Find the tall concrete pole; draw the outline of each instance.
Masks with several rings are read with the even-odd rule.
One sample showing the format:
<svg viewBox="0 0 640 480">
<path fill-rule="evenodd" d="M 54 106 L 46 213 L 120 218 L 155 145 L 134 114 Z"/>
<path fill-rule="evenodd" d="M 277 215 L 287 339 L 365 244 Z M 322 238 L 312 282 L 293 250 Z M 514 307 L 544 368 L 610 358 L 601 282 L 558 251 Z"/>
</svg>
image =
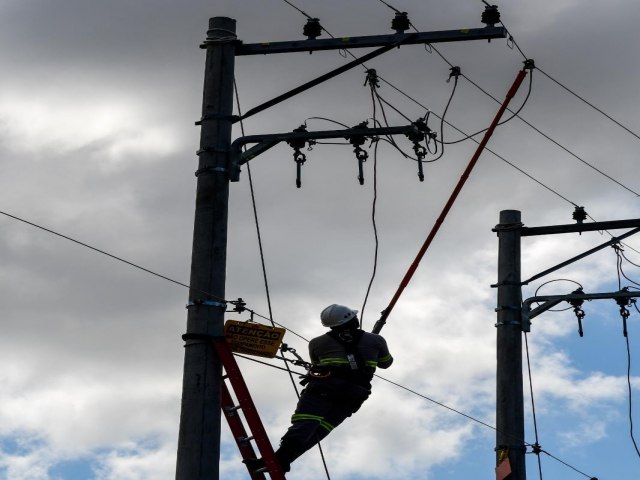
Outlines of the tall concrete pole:
<svg viewBox="0 0 640 480">
<path fill-rule="evenodd" d="M 221 365 L 207 337 L 223 335 L 225 286 L 229 181 L 228 164 L 228 152 L 231 141 L 231 116 L 233 112 L 233 89 L 235 50 L 235 20 L 223 16 L 210 19 L 206 43 L 206 58 L 196 199 L 188 312 L 183 381 L 183 387 L 176 474 L 176 480 L 219 480 L 221 409 L 220 405 Z"/>
<path fill-rule="evenodd" d="M 508 448 L 512 473 L 509 480 L 526 480 L 524 430 L 523 382 L 522 365 L 521 280 L 521 216 L 519 211 L 513 210 L 500 211 L 500 224 L 496 226 L 499 242 L 497 300 L 497 348 L 496 449 Z"/>
</svg>

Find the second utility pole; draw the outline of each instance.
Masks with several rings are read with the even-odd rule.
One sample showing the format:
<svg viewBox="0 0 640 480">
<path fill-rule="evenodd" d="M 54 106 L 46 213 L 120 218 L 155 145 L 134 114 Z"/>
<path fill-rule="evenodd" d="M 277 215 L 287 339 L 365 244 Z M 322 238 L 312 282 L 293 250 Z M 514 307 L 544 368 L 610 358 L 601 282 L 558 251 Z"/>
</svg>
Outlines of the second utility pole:
<svg viewBox="0 0 640 480">
<path fill-rule="evenodd" d="M 496 438 L 497 464 L 501 452 L 507 452 L 512 473 L 508 478 L 514 480 L 526 480 L 524 430 L 524 417 L 522 355 L 521 290 L 521 211 L 511 210 L 500 211 L 500 224 L 496 226 L 499 239 L 497 299 L 497 353 Z"/>
</svg>

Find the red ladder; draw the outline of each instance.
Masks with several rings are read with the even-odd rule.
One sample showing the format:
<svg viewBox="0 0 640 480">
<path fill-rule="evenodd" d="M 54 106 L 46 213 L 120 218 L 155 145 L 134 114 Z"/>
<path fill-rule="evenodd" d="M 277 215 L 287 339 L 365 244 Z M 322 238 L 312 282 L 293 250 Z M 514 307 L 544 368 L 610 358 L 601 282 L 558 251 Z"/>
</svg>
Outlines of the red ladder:
<svg viewBox="0 0 640 480">
<path fill-rule="evenodd" d="M 252 480 L 265 480 L 264 473 L 269 473 L 271 480 L 286 480 L 283 472 L 276 458 L 272 447 L 243 377 L 229 345 L 223 337 L 212 339 L 213 345 L 227 374 L 224 378 L 228 379 L 239 404 L 235 405 L 225 381 L 221 384 L 221 407 L 241 454 L 244 459 L 256 458 L 255 452 L 250 441 L 255 440 L 257 448 L 265 462 L 265 468 L 256 473 L 251 471 L 247 466 Z M 253 436 L 248 435 L 238 411 L 241 409 Z"/>
</svg>

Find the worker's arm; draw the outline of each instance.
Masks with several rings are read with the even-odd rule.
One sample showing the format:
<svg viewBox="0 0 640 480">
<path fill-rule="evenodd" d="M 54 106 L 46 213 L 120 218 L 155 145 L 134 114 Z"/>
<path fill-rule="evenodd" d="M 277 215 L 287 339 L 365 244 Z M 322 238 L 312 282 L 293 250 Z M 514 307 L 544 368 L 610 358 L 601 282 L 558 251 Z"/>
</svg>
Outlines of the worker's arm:
<svg viewBox="0 0 640 480">
<path fill-rule="evenodd" d="M 389 351 L 387 344 L 384 338 L 380 336 L 379 339 L 380 343 L 380 347 L 378 355 L 378 362 L 377 367 L 384 369 L 390 367 L 393 362 L 393 358 Z"/>
</svg>

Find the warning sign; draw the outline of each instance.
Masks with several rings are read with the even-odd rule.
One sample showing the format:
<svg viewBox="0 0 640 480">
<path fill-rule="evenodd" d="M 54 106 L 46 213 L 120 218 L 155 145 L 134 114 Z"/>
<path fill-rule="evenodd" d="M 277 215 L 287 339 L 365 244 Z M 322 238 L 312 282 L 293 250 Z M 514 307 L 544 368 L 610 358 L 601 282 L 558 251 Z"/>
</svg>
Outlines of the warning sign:
<svg viewBox="0 0 640 480">
<path fill-rule="evenodd" d="M 224 327 L 226 340 L 230 344 L 231 350 L 235 352 L 271 358 L 275 356 L 286 332 L 285 328 L 271 327 L 255 323 L 231 320 L 227 320 Z"/>
</svg>

